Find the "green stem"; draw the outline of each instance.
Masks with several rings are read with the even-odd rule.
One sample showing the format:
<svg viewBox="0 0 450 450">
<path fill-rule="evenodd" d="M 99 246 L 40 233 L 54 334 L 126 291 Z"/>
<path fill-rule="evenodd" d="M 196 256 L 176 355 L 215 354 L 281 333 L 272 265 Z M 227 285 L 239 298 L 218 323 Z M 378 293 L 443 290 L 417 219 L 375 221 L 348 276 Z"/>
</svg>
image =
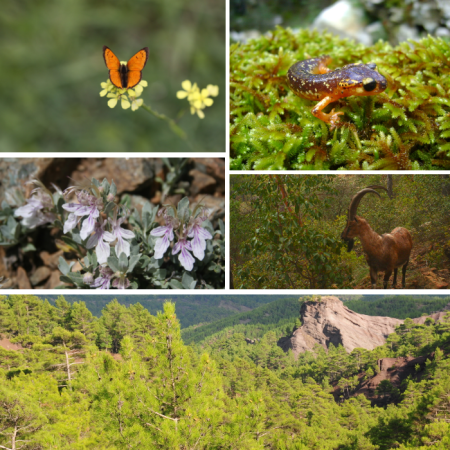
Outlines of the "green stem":
<svg viewBox="0 0 450 450">
<path fill-rule="evenodd" d="M 176 124 L 174 120 L 170 118 L 163 114 L 159 113 L 155 111 L 145 104 L 141 106 L 148 112 L 157 118 L 165 121 L 168 123 L 173 132 L 186 142 L 190 149 L 193 150 L 193 149 L 189 141 L 188 141 L 186 133 Z"/>
</svg>

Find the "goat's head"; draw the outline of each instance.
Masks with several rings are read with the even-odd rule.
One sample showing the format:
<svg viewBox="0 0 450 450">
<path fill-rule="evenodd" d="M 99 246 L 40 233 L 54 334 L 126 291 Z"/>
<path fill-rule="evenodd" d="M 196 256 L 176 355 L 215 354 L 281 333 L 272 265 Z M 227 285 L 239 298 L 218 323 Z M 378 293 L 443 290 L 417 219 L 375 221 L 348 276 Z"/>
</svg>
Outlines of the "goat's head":
<svg viewBox="0 0 450 450">
<path fill-rule="evenodd" d="M 363 225 L 367 224 L 366 220 L 360 217 L 356 216 L 358 206 L 363 197 L 367 194 L 370 193 L 374 194 L 381 198 L 381 197 L 375 189 L 383 189 L 387 191 L 385 187 L 377 185 L 372 185 L 358 192 L 352 199 L 349 207 L 347 223 L 346 226 L 341 235 L 341 237 L 347 244 L 347 250 L 349 253 L 352 249 L 354 244 L 354 238 L 360 235 L 360 230 Z"/>
</svg>

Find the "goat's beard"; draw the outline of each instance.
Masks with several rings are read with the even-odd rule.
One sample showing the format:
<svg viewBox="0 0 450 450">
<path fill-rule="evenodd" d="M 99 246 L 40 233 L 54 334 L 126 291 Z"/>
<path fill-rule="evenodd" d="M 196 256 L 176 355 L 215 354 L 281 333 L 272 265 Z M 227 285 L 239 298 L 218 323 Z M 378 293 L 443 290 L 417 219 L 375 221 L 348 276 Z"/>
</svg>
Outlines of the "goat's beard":
<svg viewBox="0 0 450 450">
<path fill-rule="evenodd" d="M 350 252 L 352 249 L 354 245 L 354 239 L 346 239 L 347 245 L 347 252 Z"/>
</svg>

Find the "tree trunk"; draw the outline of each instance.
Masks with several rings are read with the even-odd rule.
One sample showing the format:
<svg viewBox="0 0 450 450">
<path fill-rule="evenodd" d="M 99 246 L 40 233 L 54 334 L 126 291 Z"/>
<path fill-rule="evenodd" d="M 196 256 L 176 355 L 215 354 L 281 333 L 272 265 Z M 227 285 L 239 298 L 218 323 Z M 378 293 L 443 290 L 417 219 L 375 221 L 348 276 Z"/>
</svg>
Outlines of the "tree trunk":
<svg viewBox="0 0 450 450">
<path fill-rule="evenodd" d="M 393 188 L 393 180 L 392 175 L 387 175 L 387 186 L 388 194 L 391 199 L 394 197 Z"/>
</svg>

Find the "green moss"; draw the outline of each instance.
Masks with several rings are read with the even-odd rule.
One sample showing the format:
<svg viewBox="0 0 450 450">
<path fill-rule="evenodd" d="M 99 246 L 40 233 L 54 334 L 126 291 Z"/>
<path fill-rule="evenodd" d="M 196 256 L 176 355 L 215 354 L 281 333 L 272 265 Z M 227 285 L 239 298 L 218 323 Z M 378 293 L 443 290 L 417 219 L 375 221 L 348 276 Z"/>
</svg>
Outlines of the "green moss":
<svg viewBox="0 0 450 450">
<path fill-rule="evenodd" d="M 292 30 L 279 27 L 268 36 L 263 36 L 244 45 L 236 44 L 231 46 L 230 63 L 230 115 L 231 170 L 266 169 L 352 169 L 425 170 L 450 168 L 450 45 L 442 39 L 429 36 L 417 42 L 403 43 L 394 48 L 382 41 L 370 47 L 316 31 L 304 30 L 294 34 Z M 332 57 L 331 69 L 359 61 L 376 63 L 379 71 L 389 80 L 386 92 L 373 97 L 351 97 L 342 99 L 329 107 L 345 113 L 342 119 L 343 125 L 331 131 L 328 125 L 313 116 L 311 110 L 315 102 L 297 97 L 288 87 L 285 77 L 289 67 L 297 61 L 320 56 L 326 54 Z"/>
</svg>

